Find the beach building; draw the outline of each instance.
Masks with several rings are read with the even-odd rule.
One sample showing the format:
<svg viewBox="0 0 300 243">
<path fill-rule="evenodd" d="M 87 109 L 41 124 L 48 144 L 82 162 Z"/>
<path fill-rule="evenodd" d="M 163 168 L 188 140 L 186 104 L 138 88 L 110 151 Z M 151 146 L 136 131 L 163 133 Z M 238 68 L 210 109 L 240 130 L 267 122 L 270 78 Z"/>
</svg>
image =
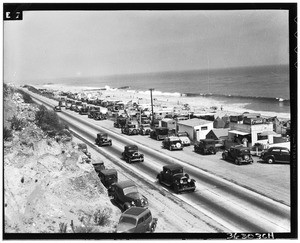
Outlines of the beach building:
<svg viewBox="0 0 300 243">
<path fill-rule="evenodd" d="M 178 132 L 187 132 L 191 141 L 196 142 L 194 141 L 198 141 L 201 139 L 205 139 L 209 131 L 213 129 L 213 121 L 211 121 L 200 119 L 195 118 L 193 119 L 179 121 L 177 122 Z"/>
<path fill-rule="evenodd" d="M 235 116 L 239 119 L 230 119 L 230 125 L 229 123 L 230 128 L 228 132 L 228 139 L 232 141 L 245 144 L 247 146 L 251 146 L 256 143 L 267 144 L 271 144 L 274 142 L 273 137 L 279 135 L 273 131 L 273 122 L 268 122 L 263 118 L 248 118 L 246 117 L 241 120 L 240 121 L 239 116 Z"/>
<path fill-rule="evenodd" d="M 160 121 L 160 126 L 162 127 L 166 127 L 170 130 L 176 130 L 176 121 L 173 119 L 169 118 L 165 118 Z"/>
<path fill-rule="evenodd" d="M 229 128 L 221 128 L 219 129 L 214 129 L 210 130 L 208 134 L 206 135 L 206 139 L 223 140 L 229 139 L 228 138 L 228 134 Z"/>
</svg>

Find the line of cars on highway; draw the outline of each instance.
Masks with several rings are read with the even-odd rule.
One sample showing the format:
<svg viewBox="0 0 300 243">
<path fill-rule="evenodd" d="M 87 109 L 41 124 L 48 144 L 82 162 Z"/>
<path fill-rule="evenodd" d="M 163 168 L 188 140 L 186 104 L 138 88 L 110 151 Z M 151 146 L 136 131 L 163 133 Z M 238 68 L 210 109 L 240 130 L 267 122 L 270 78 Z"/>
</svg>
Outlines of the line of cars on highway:
<svg viewBox="0 0 300 243">
<path fill-rule="evenodd" d="M 152 128 L 150 125 L 150 120 L 149 116 L 140 114 L 139 120 L 133 119 L 129 116 L 122 116 L 116 114 L 113 126 L 116 128 L 121 128 L 121 133 L 128 135 L 149 135 L 150 138 L 162 141 L 162 147 L 171 150 L 169 151 L 178 150 L 183 150 L 184 146 L 189 146 L 191 142 L 186 132 L 177 132 L 171 131 L 166 127 L 156 127 Z M 61 106 L 65 106 L 66 109 L 74 110 L 76 112 L 82 115 L 88 115 L 89 118 L 97 120 L 108 119 L 108 109 L 115 111 L 120 111 L 120 109 L 124 109 L 124 103 L 110 104 L 109 108 L 98 105 L 90 104 L 76 100 L 65 99 L 59 101 L 59 104 L 53 109 L 61 111 Z M 231 146 L 230 148 L 226 148 L 222 153 L 222 158 L 227 161 L 230 161 L 238 165 L 245 164 L 249 164 L 254 163 L 250 149 L 243 146 Z M 264 161 L 271 164 L 276 162 L 283 163 L 290 163 L 290 152 L 288 149 L 280 147 L 274 147 L 262 152 L 260 158 Z M 194 151 L 203 155 L 212 154 L 216 154 L 216 141 L 212 139 L 202 139 L 194 144 Z M 129 162 L 136 160 L 143 161 L 142 155 L 134 156 L 128 156 L 129 153 L 123 153 L 122 155 L 125 160 Z"/>
</svg>

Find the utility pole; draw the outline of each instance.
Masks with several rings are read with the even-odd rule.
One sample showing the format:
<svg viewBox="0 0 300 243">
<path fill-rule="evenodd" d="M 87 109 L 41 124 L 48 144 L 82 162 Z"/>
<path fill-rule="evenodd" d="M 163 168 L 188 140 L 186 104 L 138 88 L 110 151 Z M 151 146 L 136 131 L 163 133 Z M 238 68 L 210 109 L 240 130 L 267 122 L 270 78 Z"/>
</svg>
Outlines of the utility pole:
<svg viewBox="0 0 300 243">
<path fill-rule="evenodd" d="M 154 121 L 153 108 L 153 104 L 152 91 L 155 89 L 153 88 L 148 89 L 150 90 L 151 104 L 152 117 L 151 118 L 151 125 L 153 129 L 154 126 Z"/>
</svg>

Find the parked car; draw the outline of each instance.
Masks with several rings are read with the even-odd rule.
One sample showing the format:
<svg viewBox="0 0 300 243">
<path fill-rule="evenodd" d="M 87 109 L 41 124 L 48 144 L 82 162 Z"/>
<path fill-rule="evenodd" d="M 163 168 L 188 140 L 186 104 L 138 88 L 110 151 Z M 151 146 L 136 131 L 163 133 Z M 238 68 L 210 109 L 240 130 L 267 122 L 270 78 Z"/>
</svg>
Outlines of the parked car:
<svg viewBox="0 0 300 243">
<path fill-rule="evenodd" d="M 72 104 L 73 103 L 67 102 L 65 108 L 66 109 L 70 109 Z"/>
<path fill-rule="evenodd" d="M 98 133 L 96 138 L 95 141 L 96 145 L 100 146 L 104 146 L 106 145 L 111 146 L 112 144 L 112 140 L 110 139 L 108 139 L 108 137 L 107 133 L 106 133 L 100 132 L 102 133 Z"/>
<path fill-rule="evenodd" d="M 224 150 L 223 154 L 222 152 L 222 157 L 224 160 L 233 161 L 236 163 L 234 164 L 240 165 L 243 163 L 253 163 L 253 159 L 251 153 L 250 148 L 241 146 L 233 146 L 228 149 Z"/>
<path fill-rule="evenodd" d="M 80 107 L 79 114 L 82 115 L 87 115 L 88 113 L 88 108 L 89 107 L 85 106 L 81 108 Z"/>
<path fill-rule="evenodd" d="M 117 183 L 118 181 L 118 175 L 116 169 L 104 169 L 99 171 L 98 175 L 103 185 L 107 188 L 109 188 L 113 183 Z"/>
<path fill-rule="evenodd" d="M 163 171 L 160 172 L 157 176 L 158 181 L 159 183 L 167 186 L 174 190 L 175 193 L 178 193 L 186 191 L 195 191 L 196 186 L 195 184 L 195 180 L 190 178 L 188 174 L 184 174 L 183 172 L 183 168 L 181 165 L 175 164 L 170 164 L 172 165 L 167 165 L 163 166 Z"/>
<path fill-rule="evenodd" d="M 168 136 L 169 130 L 167 127 L 157 127 L 152 131 L 150 133 L 150 137 L 157 140 L 162 140 L 166 137 Z"/>
<path fill-rule="evenodd" d="M 87 146 L 85 143 L 79 143 L 78 146 L 78 150 L 83 152 L 89 159 L 91 159 L 91 155 L 88 151 Z"/>
<path fill-rule="evenodd" d="M 118 206 L 120 206 L 122 210 L 127 210 L 128 208 L 136 206 L 141 207 L 146 207 L 148 206 L 148 202 L 147 198 L 140 194 L 138 191 L 137 187 L 134 182 L 130 180 L 126 180 L 118 183 L 114 183 L 109 187 L 108 192 L 109 197 L 111 197 Z"/>
<path fill-rule="evenodd" d="M 166 137 L 162 142 L 162 147 L 164 148 L 168 148 L 170 151 L 175 150 L 183 150 L 183 146 L 181 141 L 179 137 L 175 136 L 169 136 L 171 137 Z"/>
<path fill-rule="evenodd" d="M 59 112 L 61 112 L 62 111 L 61 106 L 57 105 L 59 106 L 55 106 L 54 108 L 54 111 Z"/>
<path fill-rule="evenodd" d="M 104 162 L 97 162 L 92 164 L 94 168 L 94 170 L 95 170 L 97 174 L 99 174 L 101 170 L 105 170 L 105 167 Z"/>
<path fill-rule="evenodd" d="M 216 149 L 215 144 L 216 146 L 216 141 L 213 139 L 200 139 L 200 141 L 195 143 L 194 147 L 194 151 L 203 154 L 216 154 Z"/>
<path fill-rule="evenodd" d="M 99 111 L 95 111 L 93 114 L 93 118 L 96 120 L 103 120 L 107 119 L 106 115 Z"/>
<path fill-rule="evenodd" d="M 284 147 L 272 147 L 262 152 L 260 158 L 264 161 L 270 164 L 279 162 L 280 163 L 290 163 L 290 150 Z"/>
<path fill-rule="evenodd" d="M 124 152 L 122 154 L 123 159 L 127 162 L 129 163 L 136 162 L 144 162 L 144 154 L 138 152 L 138 146 L 136 145 L 128 145 L 124 147 Z"/>
<path fill-rule="evenodd" d="M 142 135 L 150 135 L 150 133 L 152 130 L 150 124 L 141 124 L 140 126 L 139 133 Z"/>
<path fill-rule="evenodd" d="M 151 212 L 148 208 L 136 207 L 132 207 L 128 209 L 120 216 L 119 223 L 118 223 L 116 232 L 119 233 L 150 233 L 154 232 L 157 225 L 158 218 L 153 218 Z"/>
<path fill-rule="evenodd" d="M 132 135 L 137 135 L 139 132 L 139 125 L 137 121 L 131 121 L 129 122 L 123 127 L 121 131 L 122 131 L 123 134 Z"/>
<path fill-rule="evenodd" d="M 181 141 L 183 146 L 190 146 L 191 144 L 191 142 L 188 136 L 188 133 L 186 132 L 177 132 L 177 135 Z"/>
<path fill-rule="evenodd" d="M 114 127 L 119 128 L 123 128 L 126 124 L 127 118 L 125 117 L 117 117 L 117 118 L 114 123 Z"/>
</svg>

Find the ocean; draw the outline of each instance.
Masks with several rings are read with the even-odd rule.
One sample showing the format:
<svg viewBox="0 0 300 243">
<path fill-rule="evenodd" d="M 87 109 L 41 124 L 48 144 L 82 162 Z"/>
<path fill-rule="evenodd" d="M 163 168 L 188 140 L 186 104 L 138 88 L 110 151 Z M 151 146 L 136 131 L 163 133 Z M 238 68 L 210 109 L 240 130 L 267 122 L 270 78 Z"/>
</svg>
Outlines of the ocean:
<svg viewBox="0 0 300 243">
<path fill-rule="evenodd" d="M 216 100 L 224 102 L 223 104 L 246 103 L 245 108 L 258 111 L 268 111 L 278 113 L 290 113 L 290 90 L 289 65 L 281 65 L 279 66 L 271 66 L 249 67 L 222 69 L 199 70 L 139 74 L 83 78 L 72 78 L 57 80 L 54 83 L 77 86 L 85 86 L 98 88 L 108 86 L 112 88 L 125 88 L 138 91 L 145 91 L 154 88 L 155 92 L 163 93 L 166 95 L 181 95 L 195 98 L 198 96 L 207 96 Z"/>
</svg>

